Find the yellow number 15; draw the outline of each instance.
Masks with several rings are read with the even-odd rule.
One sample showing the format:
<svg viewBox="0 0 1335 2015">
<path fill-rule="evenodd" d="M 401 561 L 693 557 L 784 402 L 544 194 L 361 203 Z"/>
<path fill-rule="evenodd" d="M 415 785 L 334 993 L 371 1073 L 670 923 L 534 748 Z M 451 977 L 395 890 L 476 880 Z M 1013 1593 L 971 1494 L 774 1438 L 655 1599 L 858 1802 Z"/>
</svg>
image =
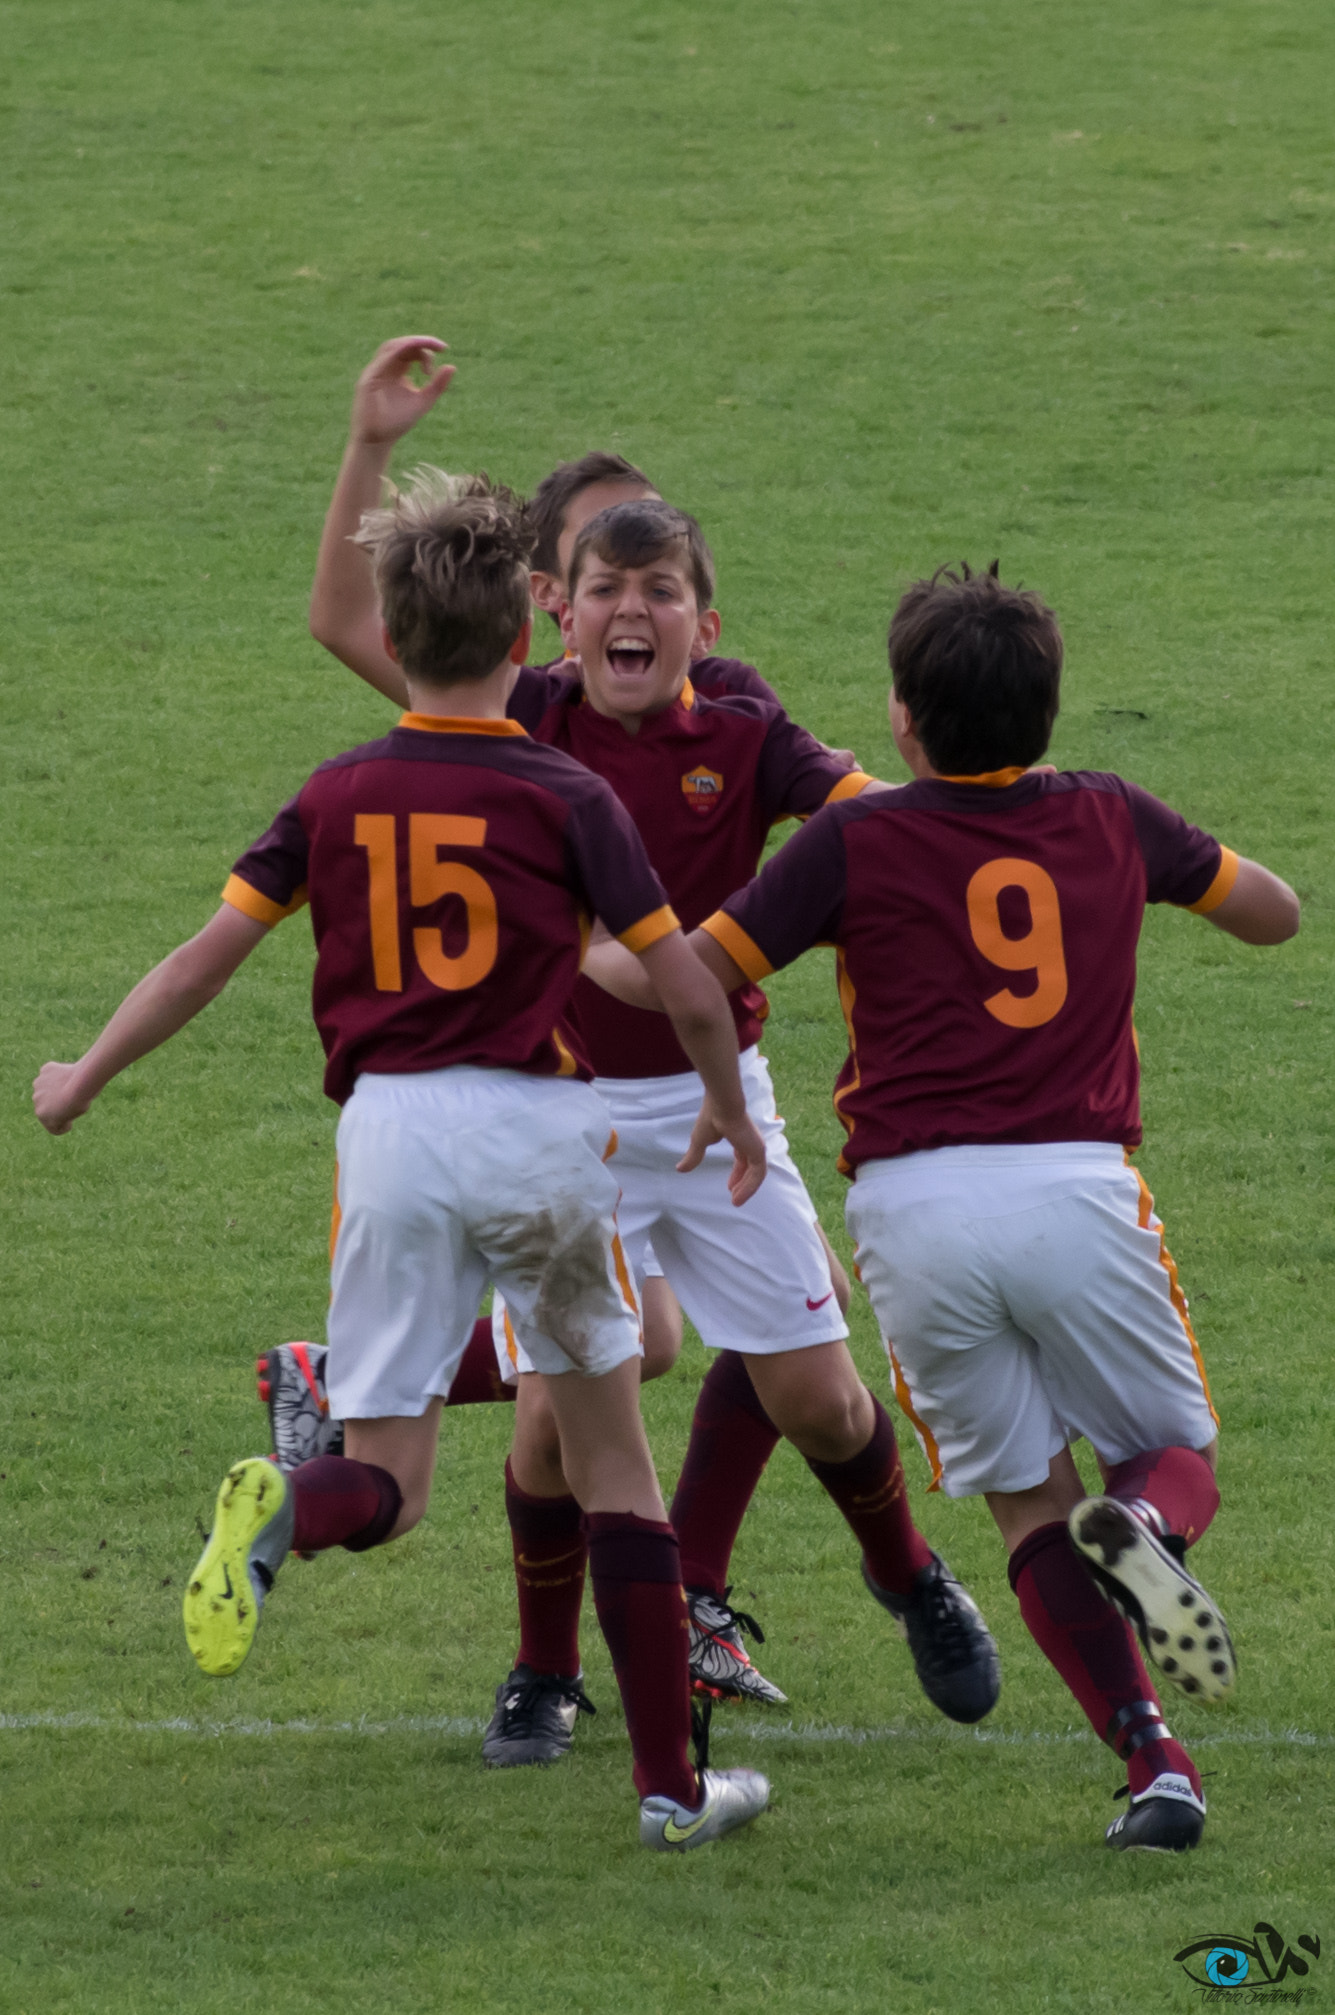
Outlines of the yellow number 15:
<svg viewBox="0 0 1335 2015">
<path fill-rule="evenodd" d="M 439 859 L 440 847 L 481 847 L 485 842 L 487 820 L 459 815 L 413 814 L 409 816 L 410 901 L 413 908 L 427 908 L 451 893 L 464 899 L 469 934 L 463 952 L 447 956 L 440 928 L 414 928 L 412 945 L 421 971 L 432 984 L 445 991 L 458 991 L 480 984 L 495 964 L 498 946 L 498 917 L 494 892 L 484 877 L 465 864 Z M 398 892 L 396 818 L 393 814 L 365 814 L 355 817 L 354 844 L 366 850 L 368 863 L 370 928 L 375 985 L 378 991 L 402 991 Z"/>
<path fill-rule="evenodd" d="M 1050 876 L 1036 864 L 1021 859 L 999 858 L 988 862 L 971 877 L 966 894 L 970 930 L 977 948 L 990 963 L 1008 972 L 1033 971 L 1037 981 L 1034 992 L 1021 996 L 1006 987 L 986 998 L 983 1005 L 994 1018 L 1013 1029 L 1037 1028 L 1054 1018 L 1063 1006 L 1068 989 L 1058 892 Z M 1020 887 L 1028 897 L 1031 920 L 1029 931 L 1017 938 L 1008 937 L 1002 929 L 998 899 L 1003 888 Z"/>
</svg>

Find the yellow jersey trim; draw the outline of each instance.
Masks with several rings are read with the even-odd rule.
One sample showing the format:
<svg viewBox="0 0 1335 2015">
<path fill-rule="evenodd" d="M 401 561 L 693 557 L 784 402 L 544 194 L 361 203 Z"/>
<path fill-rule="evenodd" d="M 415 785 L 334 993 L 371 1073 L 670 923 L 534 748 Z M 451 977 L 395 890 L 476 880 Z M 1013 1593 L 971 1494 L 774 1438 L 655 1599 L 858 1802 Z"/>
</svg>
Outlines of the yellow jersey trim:
<svg viewBox="0 0 1335 2015">
<path fill-rule="evenodd" d="M 680 929 L 680 922 L 670 905 L 664 905 L 618 935 L 618 941 L 630 951 L 637 954 L 649 948 L 674 931 Z"/>
<path fill-rule="evenodd" d="M 397 726 L 431 733 L 455 733 L 526 737 L 526 731 L 519 722 L 509 719 L 440 716 L 409 711 L 400 716 Z"/>
<path fill-rule="evenodd" d="M 996 789 L 1008 788 L 1026 773 L 1026 766 L 1016 765 L 990 772 L 967 775 L 953 775 L 939 774 L 938 780 Z"/>
<path fill-rule="evenodd" d="M 718 910 L 699 926 L 716 940 L 752 982 L 760 982 L 775 970 L 761 950 L 743 929 L 724 910 Z"/>
<path fill-rule="evenodd" d="M 1195 902 L 1186 906 L 1191 913 L 1205 915 L 1217 908 L 1231 892 L 1236 882 L 1240 866 L 1240 857 L 1228 847 L 1221 847 L 1220 865 L 1212 882 L 1204 895 Z"/>
<path fill-rule="evenodd" d="M 309 900 L 305 884 L 298 890 L 288 905 L 284 906 L 267 897 L 233 873 L 229 878 L 222 892 L 222 901 L 254 920 L 269 927 L 274 926 L 306 905 Z"/>
<path fill-rule="evenodd" d="M 854 769 L 841 778 L 828 793 L 825 803 L 832 804 L 856 796 L 875 781 L 870 775 L 858 769 Z"/>
</svg>

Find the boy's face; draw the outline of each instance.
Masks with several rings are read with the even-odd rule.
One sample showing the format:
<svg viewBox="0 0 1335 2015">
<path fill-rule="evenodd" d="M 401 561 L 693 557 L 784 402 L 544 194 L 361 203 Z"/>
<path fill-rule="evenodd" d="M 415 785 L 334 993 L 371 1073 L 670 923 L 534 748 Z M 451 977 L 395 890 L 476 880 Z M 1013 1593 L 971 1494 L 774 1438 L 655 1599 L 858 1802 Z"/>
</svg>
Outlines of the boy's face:
<svg viewBox="0 0 1335 2015">
<path fill-rule="evenodd" d="M 676 555 L 666 555 L 641 567 L 621 567 L 590 552 L 581 571 L 573 601 L 562 606 L 562 631 L 566 646 L 580 657 L 587 697 L 598 712 L 621 719 L 633 732 L 643 717 L 671 705 L 685 685 L 693 656 L 706 655 L 718 633 L 716 612 L 698 610 L 693 580 L 686 565 Z"/>
<path fill-rule="evenodd" d="M 567 507 L 557 544 L 558 574 L 535 570 L 531 576 L 531 596 L 534 606 L 558 619 L 571 557 L 576 539 L 586 523 L 603 510 L 618 504 L 644 499 L 657 499 L 658 493 L 649 486 L 621 480 L 595 482 L 578 492 Z"/>
</svg>

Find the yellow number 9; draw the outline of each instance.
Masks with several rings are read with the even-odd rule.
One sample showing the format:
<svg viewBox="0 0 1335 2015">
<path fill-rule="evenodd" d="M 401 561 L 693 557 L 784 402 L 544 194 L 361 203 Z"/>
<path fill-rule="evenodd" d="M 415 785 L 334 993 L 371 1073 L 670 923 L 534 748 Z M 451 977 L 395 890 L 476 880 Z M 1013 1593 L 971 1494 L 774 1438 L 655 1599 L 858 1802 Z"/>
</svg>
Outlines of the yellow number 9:
<svg viewBox="0 0 1335 2015">
<path fill-rule="evenodd" d="M 1020 997 L 1007 987 L 988 997 L 982 1004 L 994 1018 L 1011 1028 L 1036 1028 L 1053 1019 L 1064 1005 L 1068 989 L 1058 892 L 1050 876 L 1036 864 L 1021 859 L 997 858 L 976 871 L 969 883 L 966 897 L 971 934 L 978 949 L 989 962 L 1008 972 L 1034 971 L 1038 982 L 1033 993 Z M 1008 887 L 1022 888 L 1029 900 L 1031 927 L 1022 937 L 1010 938 L 1003 932 L 998 905 L 999 892 Z"/>
</svg>

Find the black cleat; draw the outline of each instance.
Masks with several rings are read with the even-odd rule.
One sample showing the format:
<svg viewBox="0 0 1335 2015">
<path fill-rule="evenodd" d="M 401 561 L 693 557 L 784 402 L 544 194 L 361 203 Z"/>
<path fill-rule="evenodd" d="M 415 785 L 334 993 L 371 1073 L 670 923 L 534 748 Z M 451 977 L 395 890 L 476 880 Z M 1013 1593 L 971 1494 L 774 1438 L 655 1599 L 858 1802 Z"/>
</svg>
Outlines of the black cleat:
<svg viewBox="0 0 1335 2015">
<path fill-rule="evenodd" d="M 298 1342 L 280 1345 L 261 1355 L 256 1362 L 258 1396 L 268 1409 L 274 1460 L 284 1473 L 317 1456 L 343 1453 L 343 1422 L 331 1419 L 324 1375 L 328 1346 Z"/>
<path fill-rule="evenodd" d="M 1070 1514 L 1069 1529 L 1075 1548 L 1095 1582 L 1137 1631 L 1146 1653 L 1161 1673 L 1184 1692 L 1206 1702 L 1222 1699 L 1233 1689 L 1237 1662 L 1228 1629 L 1212 1597 L 1186 1570 L 1164 1536 L 1156 1533 L 1137 1507 L 1107 1496 L 1086 1499 Z"/>
<path fill-rule="evenodd" d="M 921 1686 L 934 1705 L 954 1722 L 976 1724 L 994 1707 L 1000 1692 L 1000 1665 L 997 1647 L 976 1604 L 939 1556 L 933 1554 L 932 1563 L 917 1574 L 913 1595 L 901 1598 L 877 1586 L 863 1561 L 863 1578 L 871 1594 L 895 1619 L 910 1649 Z"/>
<path fill-rule="evenodd" d="M 517 1666 L 497 1690 L 495 1710 L 483 1737 L 482 1760 L 493 1768 L 557 1762 L 569 1752 L 578 1715 L 597 1711 L 582 1689 L 582 1674 L 569 1677 L 534 1673 L 528 1666 Z"/>
<path fill-rule="evenodd" d="M 1177 1853 L 1194 1848 L 1202 1837 L 1206 1813 L 1205 1801 L 1195 1793 L 1186 1777 L 1163 1773 L 1106 1829 L 1106 1844 L 1115 1849 L 1142 1849 Z"/>
</svg>

